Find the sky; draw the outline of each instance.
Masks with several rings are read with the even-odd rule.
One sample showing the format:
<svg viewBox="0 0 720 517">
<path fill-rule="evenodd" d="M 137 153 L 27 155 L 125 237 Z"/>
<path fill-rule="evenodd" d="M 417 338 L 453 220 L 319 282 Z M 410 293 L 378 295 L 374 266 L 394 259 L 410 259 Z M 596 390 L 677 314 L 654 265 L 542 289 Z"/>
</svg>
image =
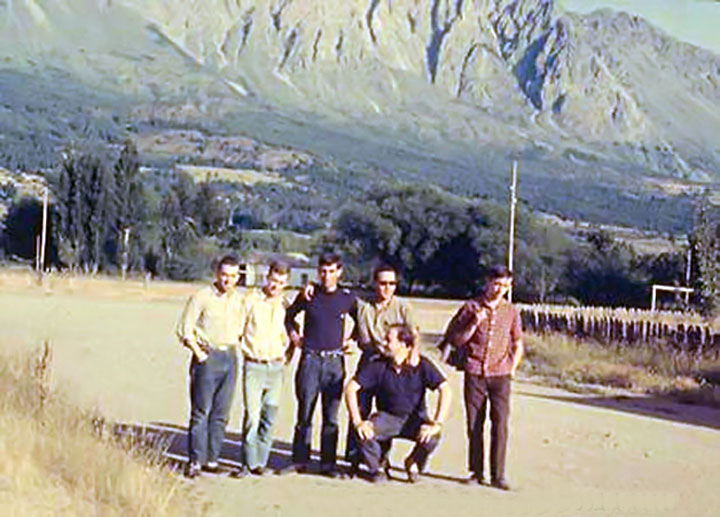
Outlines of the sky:
<svg viewBox="0 0 720 517">
<path fill-rule="evenodd" d="M 628 12 L 639 15 L 677 38 L 709 49 L 720 55 L 720 1 L 716 0 L 558 0 L 557 4 L 561 8 L 583 13 L 589 12 L 599 8 L 607 7 Z"/>
</svg>

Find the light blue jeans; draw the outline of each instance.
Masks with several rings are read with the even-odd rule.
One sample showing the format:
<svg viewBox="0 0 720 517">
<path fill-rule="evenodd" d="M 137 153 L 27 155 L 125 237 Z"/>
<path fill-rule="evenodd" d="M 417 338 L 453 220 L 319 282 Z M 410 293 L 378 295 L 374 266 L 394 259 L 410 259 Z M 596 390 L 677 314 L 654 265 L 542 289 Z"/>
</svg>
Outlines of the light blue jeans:
<svg viewBox="0 0 720 517">
<path fill-rule="evenodd" d="M 243 365 L 243 389 L 244 407 L 243 430 L 243 452 L 245 465 L 250 469 L 266 466 L 273 440 L 273 430 L 279 406 L 283 381 L 283 362 L 279 361 L 264 364 L 244 360 Z"/>
</svg>

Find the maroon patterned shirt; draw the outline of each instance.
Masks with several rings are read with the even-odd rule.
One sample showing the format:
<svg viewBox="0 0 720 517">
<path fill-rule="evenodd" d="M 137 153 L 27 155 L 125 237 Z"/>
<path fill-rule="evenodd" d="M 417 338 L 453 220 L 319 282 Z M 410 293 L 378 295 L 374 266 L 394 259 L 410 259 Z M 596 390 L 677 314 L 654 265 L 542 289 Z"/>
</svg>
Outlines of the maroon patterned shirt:
<svg viewBox="0 0 720 517">
<path fill-rule="evenodd" d="M 465 356 L 464 370 L 469 373 L 488 377 L 510 375 L 518 342 L 522 337 L 522 327 L 519 310 L 506 300 L 502 299 L 493 310 L 481 298 L 467 301 L 453 317 L 447 328 L 444 341 L 455 347 L 464 348 Z"/>
</svg>

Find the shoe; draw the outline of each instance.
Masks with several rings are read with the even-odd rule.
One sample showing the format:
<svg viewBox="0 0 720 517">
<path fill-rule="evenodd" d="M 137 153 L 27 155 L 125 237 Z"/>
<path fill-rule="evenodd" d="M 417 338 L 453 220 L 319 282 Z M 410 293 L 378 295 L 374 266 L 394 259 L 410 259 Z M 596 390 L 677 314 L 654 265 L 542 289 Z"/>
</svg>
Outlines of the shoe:
<svg viewBox="0 0 720 517">
<path fill-rule="evenodd" d="M 380 484 L 386 482 L 388 479 L 384 472 L 380 471 L 378 471 L 374 473 L 370 473 L 368 476 L 368 481 L 371 483 L 376 484 Z"/>
<path fill-rule="evenodd" d="M 497 479 L 493 479 L 490 484 L 493 488 L 496 488 L 501 490 L 508 491 L 510 490 L 510 486 L 504 478 L 501 478 Z"/>
<path fill-rule="evenodd" d="M 201 469 L 204 473 L 205 472 L 216 474 L 220 473 L 225 469 L 216 462 L 212 462 L 202 466 Z"/>
<path fill-rule="evenodd" d="M 415 462 L 409 457 L 405 459 L 404 464 L 405 471 L 407 475 L 407 481 L 414 484 L 418 482 L 420 478 L 420 471 L 416 471 L 412 468 Z"/>
<path fill-rule="evenodd" d="M 471 485 L 478 485 L 485 486 L 486 482 L 482 474 L 478 475 L 474 473 L 472 473 L 464 480 L 464 484 Z"/>
<path fill-rule="evenodd" d="M 193 479 L 197 477 L 201 474 L 201 468 L 199 463 L 193 462 L 189 462 L 185 464 L 184 472 L 184 476 L 189 479 Z"/>
<path fill-rule="evenodd" d="M 230 473 L 230 477 L 234 478 L 239 479 L 246 477 L 248 474 L 248 472 L 245 466 L 241 466 L 241 467 L 234 468 Z"/>
<path fill-rule="evenodd" d="M 339 478 L 340 474 L 337 468 L 333 466 L 332 467 L 322 468 L 319 473 L 323 476 L 333 479 Z"/>
<path fill-rule="evenodd" d="M 384 457 L 381 461 L 380 463 L 380 467 L 383 471 L 387 479 L 392 479 L 391 470 L 391 464 L 388 458 Z"/>
<path fill-rule="evenodd" d="M 357 462 L 352 462 L 349 466 L 344 472 L 342 478 L 352 479 L 356 477 L 360 474 L 360 464 Z"/>
<path fill-rule="evenodd" d="M 266 468 L 262 466 L 258 466 L 251 469 L 250 468 L 250 473 L 256 476 L 264 476 L 267 472 Z"/>
<path fill-rule="evenodd" d="M 284 475 L 293 473 L 304 474 L 308 472 L 308 468 L 306 464 L 290 464 L 285 466 L 274 470 L 275 475 Z"/>
</svg>

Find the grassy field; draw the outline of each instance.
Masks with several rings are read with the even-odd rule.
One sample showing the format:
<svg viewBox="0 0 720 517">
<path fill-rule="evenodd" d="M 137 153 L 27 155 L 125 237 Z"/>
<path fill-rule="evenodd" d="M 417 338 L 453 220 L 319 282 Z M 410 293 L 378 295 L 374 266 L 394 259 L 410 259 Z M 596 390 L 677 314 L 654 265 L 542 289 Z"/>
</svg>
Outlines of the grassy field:
<svg viewBox="0 0 720 517">
<path fill-rule="evenodd" d="M 104 432 L 100 415 L 85 412 L 69 404 L 48 385 L 52 349 L 47 347 L 32 358 L 25 354 L 0 357 L 0 461 L 0 507 L 5 515 L 15 516 L 40 515 L 78 515 L 128 516 L 205 515 L 208 509 L 200 497 L 166 468 L 160 452 L 139 447 L 129 441 L 121 442 Z"/>
</svg>

